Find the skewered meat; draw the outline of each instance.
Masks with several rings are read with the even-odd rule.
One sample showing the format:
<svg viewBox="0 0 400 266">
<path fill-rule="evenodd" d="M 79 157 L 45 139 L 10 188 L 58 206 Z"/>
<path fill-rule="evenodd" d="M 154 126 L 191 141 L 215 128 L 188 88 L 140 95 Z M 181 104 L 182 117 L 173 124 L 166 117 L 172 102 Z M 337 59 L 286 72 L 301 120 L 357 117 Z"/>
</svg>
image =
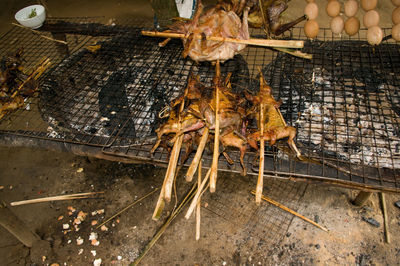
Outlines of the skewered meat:
<svg viewBox="0 0 400 266">
<path fill-rule="evenodd" d="M 241 16 L 243 10 L 242 6 L 248 5 L 247 6 L 251 7 L 248 16 L 248 23 L 250 27 L 259 28 L 264 27 L 268 37 L 272 32 L 272 34 L 279 35 L 297 24 L 307 18 L 303 16 L 291 22 L 282 25 L 281 17 L 282 13 L 288 8 L 288 4 L 289 0 L 261 0 L 263 1 L 255 0 L 221 0 L 218 2 L 226 4 L 224 6 L 228 6 L 233 10 L 240 16 Z"/>
<path fill-rule="evenodd" d="M 294 138 L 296 135 L 296 129 L 291 126 L 287 126 L 278 108 L 282 103 L 275 100 L 272 95 L 272 88 L 266 84 L 265 79 L 260 72 L 260 93 L 256 96 L 252 96 L 248 94 L 246 96 L 254 105 L 258 111 L 254 112 L 258 123 L 258 127 L 260 127 L 260 123 L 264 123 L 264 132 L 263 136 L 264 140 L 268 141 L 271 146 L 275 144 L 277 140 L 288 137 L 288 143 L 291 148 L 296 154 L 299 158 L 300 154 L 294 142 Z M 260 130 L 252 133 L 247 137 L 249 145 L 255 149 L 258 150 L 257 142 L 259 142 L 261 138 Z M 261 103 L 263 103 L 265 107 L 264 116 L 265 121 L 260 121 L 259 110 L 257 107 Z"/>
<path fill-rule="evenodd" d="M 157 134 L 157 140 L 150 153 L 153 154 L 162 141 L 166 139 L 162 136 L 173 134 L 173 136 L 167 138 L 166 142 L 170 143 L 174 143 L 180 135 L 184 135 L 183 145 L 184 145 L 186 152 L 182 161 L 186 160 L 187 157 L 191 151 L 193 146 L 198 144 L 200 138 L 203 134 L 203 129 L 215 130 L 215 124 L 216 120 L 215 115 L 215 98 L 214 87 L 219 86 L 220 126 L 220 140 L 224 149 L 223 153 L 229 162 L 229 158 L 225 152 L 225 148 L 230 147 L 235 147 L 239 149 L 241 153 L 241 164 L 245 174 L 246 170 L 243 162 L 243 158 L 246 150 L 247 141 L 244 132 L 243 114 L 238 111 L 240 97 L 232 92 L 231 85 L 229 81 L 230 74 L 223 83 L 219 78 L 215 78 L 213 87 L 206 87 L 199 82 L 199 77 L 190 76 L 186 90 L 186 95 L 180 96 L 171 104 L 172 110 L 169 115 L 169 120 L 156 130 Z M 185 100 L 185 106 L 182 112 L 179 114 L 176 107 Z"/>
<path fill-rule="evenodd" d="M 178 22 L 170 26 L 170 32 L 182 33 L 189 37 L 182 39 L 184 47 L 183 55 L 184 57 L 189 56 L 195 61 L 213 61 L 220 60 L 221 63 L 234 57 L 234 55 L 246 47 L 245 44 L 212 41 L 206 40 L 205 36 L 209 36 L 242 39 L 249 39 L 249 34 L 247 21 L 249 8 L 248 7 L 244 8 L 242 22 L 236 12 L 226 10 L 224 4 L 218 4 L 208 9 L 204 9 L 201 1 L 198 1 L 196 12 L 192 21 L 186 22 Z"/>
</svg>

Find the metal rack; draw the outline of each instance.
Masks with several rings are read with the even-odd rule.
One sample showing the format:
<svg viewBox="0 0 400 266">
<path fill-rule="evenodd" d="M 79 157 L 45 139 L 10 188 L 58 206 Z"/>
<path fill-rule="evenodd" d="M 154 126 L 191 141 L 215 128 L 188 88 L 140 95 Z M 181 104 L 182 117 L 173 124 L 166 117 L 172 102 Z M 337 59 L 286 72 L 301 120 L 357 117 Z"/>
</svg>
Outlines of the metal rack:
<svg viewBox="0 0 400 266">
<path fill-rule="evenodd" d="M 258 88 L 257 78 L 259 66 L 273 90 L 275 98 L 284 100 L 281 110 L 288 124 L 298 128 L 296 143 L 306 159 L 300 162 L 290 154 L 284 141 L 266 150 L 265 176 L 298 180 L 310 180 L 360 189 L 400 192 L 400 160 L 399 124 L 400 46 L 389 39 L 376 47 L 369 46 L 364 39 L 365 33 L 362 29 L 355 38 L 333 36 L 328 29 L 322 29 L 316 41 L 306 41 L 303 51 L 313 55 L 313 60 L 301 59 L 269 49 L 257 47 L 248 47 L 239 55 L 222 65 L 222 76 L 231 73 L 234 90 L 256 92 Z M 152 158 L 149 152 L 155 140 L 154 130 L 164 121 L 158 118 L 158 112 L 182 92 L 190 74 L 198 74 L 204 84 L 210 84 L 215 69 L 208 63 L 196 63 L 181 56 L 182 46 L 179 40 L 172 40 L 164 49 L 157 46 L 161 39 L 140 36 L 140 31 L 144 26 L 135 22 L 126 22 L 115 25 L 99 25 L 81 17 L 67 22 L 55 19 L 43 34 L 67 41 L 67 46 L 42 38 L 25 29 L 15 28 L 0 38 L 1 56 L 11 53 L 19 46 L 23 46 L 27 69 L 32 68 L 39 59 L 45 56 L 50 58 L 53 64 L 51 69 L 41 78 L 41 95 L 27 99 L 24 108 L 10 114 L 0 122 L 0 135 L 15 136 L 68 144 L 75 144 L 98 149 L 103 155 L 123 160 L 132 160 L 162 165 L 167 163 L 168 153 L 160 147 Z M 228 152 L 235 162 L 231 165 L 221 156 L 219 170 L 241 173 L 238 151 L 233 150 Z M 255 151 L 248 151 L 245 157 L 249 175 L 256 175 L 258 170 Z M 302 29 L 296 27 L 282 38 L 304 39 Z M 209 167 L 211 163 L 211 154 L 205 151 L 203 167 Z M 261 37 L 261 31 L 253 31 L 252 35 Z M 193 160 L 191 155 L 186 164 Z"/>
</svg>

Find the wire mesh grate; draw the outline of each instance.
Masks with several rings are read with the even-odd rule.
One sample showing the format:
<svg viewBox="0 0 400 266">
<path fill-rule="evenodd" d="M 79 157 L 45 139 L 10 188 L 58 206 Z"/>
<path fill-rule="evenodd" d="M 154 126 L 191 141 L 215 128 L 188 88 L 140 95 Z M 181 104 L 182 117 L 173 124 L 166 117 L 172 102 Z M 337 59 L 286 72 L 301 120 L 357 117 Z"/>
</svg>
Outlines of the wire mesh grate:
<svg viewBox="0 0 400 266">
<path fill-rule="evenodd" d="M 284 151 L 289 149 L 284 141 L 266 149 L 265 175 L 273 177 L 309 179 L 358 188 L 369 188 L 393 191 L 400 191 L 399 97 L 399 74 L 400 56 L 399 45 L 389 40 L 376 47 L 369 46 L 364 40 L 365 30 L 361 30 L 357 37 L 335 37 L 327 29 L 322 29 L 317 40 L 305 42 L 304 52 L 312 54 L 313 60 L 306 60 L 264 48 L 248 47 L 240 54 L 222 65 L 222 76 L 232 73 L 233 90 L 237 92 L 248 90 L 254 92 L 258 90 L 257 78 L 259 67 L 273 89 L 275 98 L 283 100 L 281 110 L 288 124 L 297 127 L 298 133 L 296 142 L 306 160 L 298 161 Z M 165 121 L 158 117 L 158 113 L 175 98 L 181 94 L 191 74 L 199 75 L 203 83 L 210 84 L 214 75 L 214 67 L 209 63 L 196 63 L 181 56 L 182 46 L 179 40 L 173 40 L 161 49 L 158 45 L 161 39 L 140 36 L 140 28 L 133 21 L 109 26 L 90 23 L 76 19 L 64 24 L 54 19 L 53 34 L 43 32 L 49 36 L 59 36 L 65 34 L 69 54 L 65 54 L 65 47 L 23 29 L 15 28 L 0 39 L 1 56 L 13 52 L 15 42 L 24 47 L 27 68 L 32 67 L 44 56 L 52 58 L 53 66 L 42 79 L 40 97 L 26 99 L 24 109 L 9 114 L 0 124 L 0 132 L 101 147 L 104 153 L 148 162 L 165 164 L 168 159 L 167 150 L 160 148 L 151 159 L 149 152 L 155 141 L 155 129 Z M 228 152 L 235 162 L 232 166 L 221 157 L 219 165 L 220 170 L 241 173 L 238 151 L 233 150 Z M 256 175 L 258 170 L 257 153 L 248 150 L 245 159 L 249 174 Z M 302 29 L 294 28 L 285 38 L 304 39 Z M 203 160 L 206 168 L 211 164 L 211 153 L 206 150 Z M 261 31 L 254 31 L 251 35 L 261 37 Z M 192 162 L 193 153 L 186 163 Z"/>
</svg>

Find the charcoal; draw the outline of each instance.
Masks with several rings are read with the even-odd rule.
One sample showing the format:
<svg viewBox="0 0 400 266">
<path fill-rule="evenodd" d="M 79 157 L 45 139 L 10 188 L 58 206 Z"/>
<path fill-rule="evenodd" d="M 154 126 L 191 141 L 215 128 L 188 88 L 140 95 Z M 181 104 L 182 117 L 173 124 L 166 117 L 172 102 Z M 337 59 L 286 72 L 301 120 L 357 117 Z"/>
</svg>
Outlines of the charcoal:
<svg viewBox="0 0 400 266">
<path fill-rule="evenodd" d="M 380 223 L 373 218 L 369 217 L 370 218 L 362 217 L 363 220 L 372 225 L 376 227 L 380 227 Z"/>
</svg>

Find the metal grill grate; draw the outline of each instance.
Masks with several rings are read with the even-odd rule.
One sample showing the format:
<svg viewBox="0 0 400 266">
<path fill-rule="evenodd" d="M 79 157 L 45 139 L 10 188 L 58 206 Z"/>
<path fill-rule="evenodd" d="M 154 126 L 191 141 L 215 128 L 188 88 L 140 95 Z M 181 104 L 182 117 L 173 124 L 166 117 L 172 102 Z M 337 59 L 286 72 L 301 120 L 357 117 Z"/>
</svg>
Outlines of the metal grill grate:
<svg viewBox="0 0 400 266">
<path fill-rule="evenodd" d="M 318 41 L 307 41 L 303 51 L 314 55 L 314 60 L 308 61 L 260 47 L 248 47 L 239 55 L 222 65 L 222 75 L 232 72 L 232 82 L 236 92 L 245 89 L 257 91 L 258 66 L 262 68 L 264 75 L 274 90 L 275 97 L 283 100 L 281 110 L 288 124 L 298 127 L 297 143 L 301 151 L 308 159 L 301 162 L 282 152 L 288 147 L 282 142 L 266 151 L 265 176 L 316 180 L 358 188 L 369 188 L 400 192 L 399 129 L 399 74 L 400 56 L 399 45 L 388 40 L 374 48 L 363 42 L 364 30 L 355 38 L 336 39 L 326 29 L 322 29 Z M 44 56 L 50 57 L 54 66 L 42 79 L 42 90 L 40 98 L 27 98 L 25 108 L 10 114 L 0 124 L 0 132 L 11 134 L 101 147 L 105 154 L 128 157 L 137 160 L 155 163 L 167 163 L 167 152 L 160 148 L 154 157 L 150 159 L 149 151 L 155 139 L 154 131 L 163 121 L 156 116 L 160 110 L 182 92 L 191 73 L 200 75 L 201 81 L 210 84 L 215 68 L 208 63 L 197 63 L 181 57 L 182 46 L 179 40 L 172 41 L 164 48 L 158 48 L 159 39 L 142 37 L 134 23 L 126 23 L 122 26 L 106 26 L 96 27 L 87 23 L 84 29 L 74 30 L 73 24 L 63 24 L 62 32 L 66 33 L 70 55 L 61 54 L 60 45 L 41 38 L 23 29 L 14 29 L 1 38 L 2 55 L 13 51 L 16 42 L 24 47 L 28 68 Z M 238 151 L 229 151 L 236 164 L 230 165 L 221 157 L 219 167 L 223 171 L 242 172 L 238 160 Z M 255 152 L 248 152 L 245 157 L 249 174 L 256 174 L 258 170 Z M 302 39 L 302 29 L 294 28 L 286 37 Z M 204 157 L 205 168 L 211 164 L 211 155 L 206 151 Z M 100 48 L 96 52 L 85 48 L 96 41 Z M 261 36 L 261 31 L 254 31 L 253 36 Z"/>
</svg>

